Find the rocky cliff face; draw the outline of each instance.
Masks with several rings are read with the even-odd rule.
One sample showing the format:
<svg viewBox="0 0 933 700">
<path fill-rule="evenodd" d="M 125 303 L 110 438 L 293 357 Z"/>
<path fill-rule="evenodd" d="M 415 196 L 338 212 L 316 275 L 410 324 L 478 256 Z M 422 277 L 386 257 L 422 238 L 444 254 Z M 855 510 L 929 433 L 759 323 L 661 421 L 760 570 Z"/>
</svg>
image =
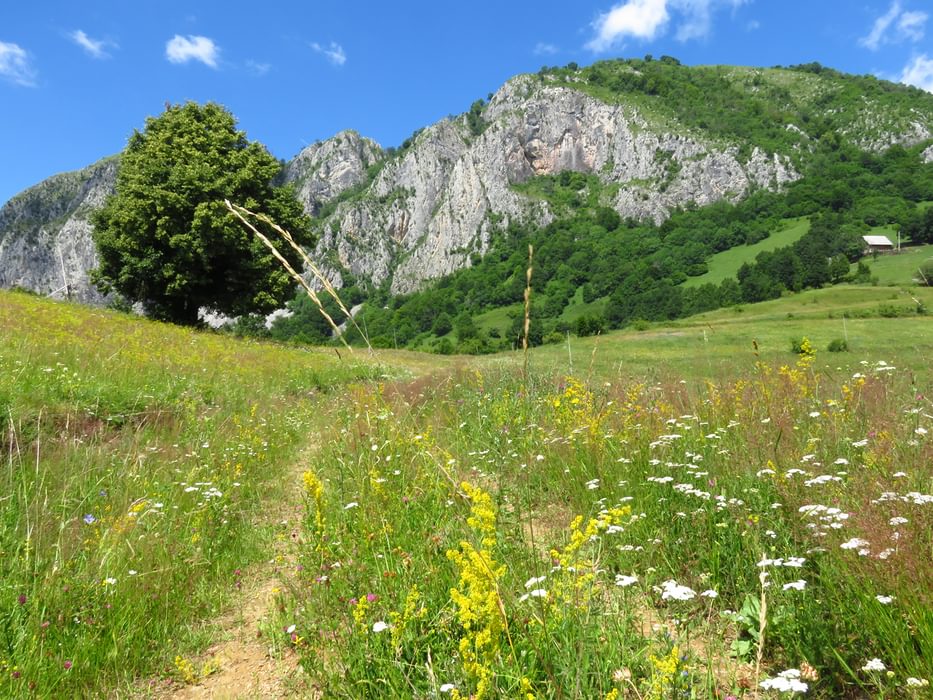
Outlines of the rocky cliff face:
<svg viewBox="0 0 933 700">
<path fill-rule="evenodd" d="M 385 156 L 379 145 L 353 131 L 344 131 L 327 140 L 316 143 L 302 150 L 286 167 L 283 180 L 294 185 L 298 197 L 304 205 L 307 213 L 314 215 L 318 213 L 322 205 L 331 200 L 345 190 L 363 183 L 367 178 L 367 169 Z"/>
<path fill-rule="evenodd" d="M 80 171 L 56 175 L 14 197 L 0 211 L 0 287 L 21 287 L 45 294 L 71 297 L 87 303 L 99 303 L 104 300 L 89 282 L 88 275 L 98 261 L 91 236 L 90 214 L 101 205 L 113 190 L 118 159 L 112 156 Z"/>
<path fill-rule="evenodd" d="M 470 252 L 485 252 L 493 220 L 505 222 L 514 217 L 546 223 L 552 216 L 543 202 L 532 202 L 511 188 L 535 176 L 570 170 L 597 174 L 605 183 L 618 185 L 618 193 L 610 204 L 624 217 L 664 219 L 672 208 L 693 201 L 700 206 L 723 198 L 738 199 L 752 186 L 776 188 L 799 176 L 787 158 L 753 148 L 749 158 L 740 160 L 738 146 L 718 145 L 680 133 L 659 129 L 632 107 L 609 105 L 574 89 L 543 84 L 526 75 L 510 81 L 493 96 L 485 112 L 486 129 L 474 136 L 464 118 L 445 120 L 423 131 L 408 150 L 386 162 L 363 196 L 341 203 L 324 226 L 317 254 L 336 251 L 342 266 L 379 284 L 391 276 L 392 292 L 409 292 L 427 279 L 438 277 L 468 264 Z"/>
</svg>

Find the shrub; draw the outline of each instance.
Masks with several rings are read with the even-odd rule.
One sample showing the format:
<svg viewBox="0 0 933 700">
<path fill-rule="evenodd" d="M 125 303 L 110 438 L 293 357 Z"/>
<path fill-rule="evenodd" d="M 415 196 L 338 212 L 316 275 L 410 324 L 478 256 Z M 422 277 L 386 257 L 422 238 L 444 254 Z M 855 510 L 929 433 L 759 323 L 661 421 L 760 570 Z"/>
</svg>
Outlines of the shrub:
<svg viewBox="0 0 933 700">
<path fill-rule="evenodd" d="M 833 340 L 828 344 L 827 349 L 830 352 L 847 352 L 849 349 L 847 341 L 844 339 L 838 338 Z"/>
<path fill-rule="evenodd" d="M 815 354 L 811 341 L 805 336 L 798 339 L 792 338 L 791 341 L 791 346 L 792 352 L 799 355 L 810 356 Z"/>
</svg>

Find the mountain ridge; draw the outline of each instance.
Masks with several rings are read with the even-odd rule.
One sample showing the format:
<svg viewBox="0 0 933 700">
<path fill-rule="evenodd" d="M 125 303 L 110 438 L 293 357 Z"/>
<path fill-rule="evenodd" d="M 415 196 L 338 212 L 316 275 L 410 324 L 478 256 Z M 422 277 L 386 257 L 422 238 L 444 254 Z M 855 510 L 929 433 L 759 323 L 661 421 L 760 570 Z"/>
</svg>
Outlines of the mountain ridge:
<svg viewBox="0 0 933 700">
<path fill-rule="evenodd" d="M 896 143 L 911 145 L 933 138 L 933 96 L 871 78 L 848 76 L 814 64 L 794 69 L 765 69 L 734 66 L 684 66 L 666 56 L 656 62 L 638 59 L 605 61 L 582 68 L 572 65 L 512 77 L 486 101 L 478 100 L 469 111 L 422 128 L 398 149 L 387 149 L 351 130 L 304 148 L 283 168 L 282 181 L 292 183 L 306 211 L 314 216 L 319 240 L 314 252 L 339 287 L 347 273 L 400 294 L 470 264 L 471 256 L 486 252 L 492 230 L 513 220 L 545 225 L 554 217 L 547 202 L 523 195 L 515 188 L 533 177 L 570 170 L 595 175 L 607 186 L 606 204 L 623 217 L 661 221 L 679 207 L 740 199 L 755 188 L 778 189 L 800 177 L 817 140 L 831 138 L 877 152 Z M 0 211 L 0 286 L 22 286 L 46 294 L 62 287 L 62 270 L 76 299 L 98 303 L 103 299 L 89 284 L 87 274 L 96 261 L 86 214 L 112 190 L 117 161 L 114 156 L 75 173 L 57 175 L 12 198 Z"/>
</svg>

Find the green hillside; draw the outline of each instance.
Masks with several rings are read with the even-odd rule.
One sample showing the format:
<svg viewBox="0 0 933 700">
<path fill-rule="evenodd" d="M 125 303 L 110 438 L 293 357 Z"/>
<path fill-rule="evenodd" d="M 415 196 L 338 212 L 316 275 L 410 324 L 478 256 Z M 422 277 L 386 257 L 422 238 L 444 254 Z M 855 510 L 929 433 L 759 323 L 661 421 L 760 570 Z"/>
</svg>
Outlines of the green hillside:
<svg viewBox="0 0 933 700">
<path fill-rule="evenodd" d="M 727 278 L 734 278 L 743 263 L 753 263 L 758 254 L 764 251 L 773 251 L 779 248 L 789 246 L 798 240 L 809 231 L 810 223 L 808 216 L 781 222 L 781 227 L 771 233 L 767 238 L 754 244 L 735 247 L 712 256 L 706 261 L 710 271 L 702 275 L 690 278 L 684 282 L 684 287 L 695 287 L 706 283 L 719 284 Z"/>
</svg>

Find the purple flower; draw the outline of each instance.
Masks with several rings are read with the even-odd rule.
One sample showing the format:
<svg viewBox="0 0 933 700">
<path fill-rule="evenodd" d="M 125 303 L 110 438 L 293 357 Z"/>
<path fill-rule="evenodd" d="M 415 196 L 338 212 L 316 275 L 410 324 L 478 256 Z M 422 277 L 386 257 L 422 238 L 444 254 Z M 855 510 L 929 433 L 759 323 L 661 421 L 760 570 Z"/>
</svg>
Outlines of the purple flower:
<svg viewBox="0 0 933 700">
<path fill-rule="evenodd" d="M 73 665 L 71 660 L 65 660 L 63 664 L 63 668 L 67 671 L 71 669 Z"/>
<path fill-rule="evenodd" d="M 21 676 L 21 672 L 18 670 L 13 670 L 12 675 L 13 679 L 19 679 Z"/>
<path fill-rule="evenodd" d="M 26 604 L 27 600 L 27 596 L 23 594 L 20 594 L 17 599 L 19 605 L 22 606 Z"/>
<path fill-rule="evenodd" d="M 97 520 L 93 514 L 88 513 L 84 515 L 83 520 L 87 525 L 93 524 Z"/>
<path fill-rule="evenodd" d="M 367 594 L 366 598 L 369 603 L 372 603 L 378 600 L 378 595 L 372 593 L 368 593 L 370 594 Z"/>
</svg>

